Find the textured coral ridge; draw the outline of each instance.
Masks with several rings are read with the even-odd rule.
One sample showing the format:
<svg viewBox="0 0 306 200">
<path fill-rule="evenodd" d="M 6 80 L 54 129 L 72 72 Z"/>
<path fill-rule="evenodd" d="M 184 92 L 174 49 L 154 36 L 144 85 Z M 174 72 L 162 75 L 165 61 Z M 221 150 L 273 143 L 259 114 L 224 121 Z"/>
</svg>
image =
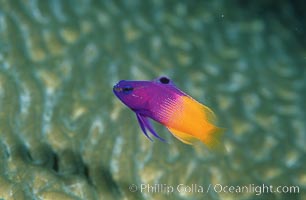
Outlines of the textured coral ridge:
<svg viewBox="0 0 306 200">
<path fill-rule="evenodd" d="M 263 3 L 259 6 L 222 1 L 185 1 L 168 4 L 164 1 L 92 1 L 20 1 L 0 1 L 0 199 L 176 199 L 279 199 L 306 199 L 305 151 L 306 132 L 305 121 L 305 41 L 299 19 L 305 19 L 289 2 L 281 1 L 282 7 Z M 223 157 L 207 151 L 204 146 L 191 147 L 178 142 L 165 130 L 157 124 L 156 129 L 169 143 L 151 142 L 142 135 L 133 114 L 124 108 L 112 94 L 112 86 L 120 79 L 149 80 L 162 74 L 170 76 L 184 91 L 213 108 L 219 118 L 220 125 L 227 128 L 224 141 L 228 151 Z M 142 183 L 153 185 L 157 183 L 175 187 L 179 184 L 205 186 L 210 184 L 235 185 L 261 184 L 274 185 L 300 185 L 300 194 L 264 194 L 257 196 L 253 193 L 217 193 L 175 192 L 170 195 L 162 192 L 139 191 L 131 192 L 128 187 L 132 184 L 138 186 Z"/>
</svg>

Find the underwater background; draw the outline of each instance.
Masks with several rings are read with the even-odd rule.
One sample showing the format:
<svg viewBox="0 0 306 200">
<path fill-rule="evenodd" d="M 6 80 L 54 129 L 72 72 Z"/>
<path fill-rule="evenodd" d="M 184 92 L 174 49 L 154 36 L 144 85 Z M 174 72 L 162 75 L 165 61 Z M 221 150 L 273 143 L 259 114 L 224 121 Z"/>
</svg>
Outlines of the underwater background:
<svg viewBox="0 0 306 200">
<path fill-rule="evenodd" d="M 306 72 L 305 1 L 245 1 L 241 0 L 227 1 L 223 0 L 205 1 L 172 1 L 152 0 L 105 1 L 83 0 L 74 1 L 2 0 L 0 4 L 0 200 L 19 199 L 168 199 L 306 199 L 306 105 Z M 209 151 L 204 146 L 188 146 L 177 140 L 161 125 L 153 123 L 159 135 L 166 139 L 167 143 L 156 140 L 152 143 L 142 134 L 134 114 L 112 94 L 112 86 L 121 79 L 150 80 L 164 74 L 172 79 L 178 87 L 215 111 L 218 117 L 219 126 L 226 128 L 223 142 L 228 151 L 222 156 Z M 283 192 L 261 192 L 254 187 L 264 185 L 283 186 Z M 237 188 L 244 185 L 255 190 L 230 192 L 225 186 Z M 288 190 L 293 185 L 300 189 L 293 192 Z"/>
</svg>

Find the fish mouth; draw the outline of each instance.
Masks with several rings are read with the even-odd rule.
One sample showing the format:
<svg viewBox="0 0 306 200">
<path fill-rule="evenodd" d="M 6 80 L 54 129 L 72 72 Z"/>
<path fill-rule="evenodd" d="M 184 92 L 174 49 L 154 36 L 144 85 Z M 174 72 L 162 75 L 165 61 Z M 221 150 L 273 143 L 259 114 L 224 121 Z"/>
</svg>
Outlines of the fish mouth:
<svg viewBox="0 0 306 200">
<path fill-rule="evenodd" d="M 121 92 L 122 90 L 122 88 L 117 85 L 116 84 L 113 88 L 113 91 L 117 92 Z"/>
</svg>

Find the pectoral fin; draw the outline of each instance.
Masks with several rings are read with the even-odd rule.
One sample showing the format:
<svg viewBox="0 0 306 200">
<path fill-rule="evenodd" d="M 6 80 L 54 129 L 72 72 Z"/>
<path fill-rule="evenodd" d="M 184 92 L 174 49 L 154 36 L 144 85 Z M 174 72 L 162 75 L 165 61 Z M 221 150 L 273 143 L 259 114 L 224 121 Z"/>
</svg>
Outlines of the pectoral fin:
<svg viewBox="0 0 306 200">
<path fill-rule="evenodd" d="M 146 136 L 146 137 L 152 141 L 152 140 L 148 135 L 146 130 L 149 130 L 153 136 L 164 142 L 166 141 L 158 135 L 155 131 L 151 123 L 147 117 L 140 114 L 136 114 L 137 116 L 137 118 L 143 132 Z"/>
<path fill-rule="evenodd" d="M 136 114 L 139 124 L 145 136 L 151 141 L 153 141 L 149 136 L 147 133 L 146 129 L 145 124 L 143 121 L 142 117 L 138 114 Z"/>
</svg>

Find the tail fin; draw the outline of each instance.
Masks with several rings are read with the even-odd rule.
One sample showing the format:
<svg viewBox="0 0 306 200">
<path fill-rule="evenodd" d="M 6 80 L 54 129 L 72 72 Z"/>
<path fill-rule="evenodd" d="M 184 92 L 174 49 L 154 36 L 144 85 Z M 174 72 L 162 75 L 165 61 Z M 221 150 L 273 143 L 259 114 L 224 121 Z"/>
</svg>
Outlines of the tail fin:
<svg viewBox="0 0 306 200">
<path fill-rule="evenodd" d="M 206 134 L 202 137 L 200 139 L 209 149 L 217 152 L 222 153 L 226 151 L 225 147 L 221 141 L 224 133 L 225 129 L 217 127 L 215 127 Z"/>
</svg>

